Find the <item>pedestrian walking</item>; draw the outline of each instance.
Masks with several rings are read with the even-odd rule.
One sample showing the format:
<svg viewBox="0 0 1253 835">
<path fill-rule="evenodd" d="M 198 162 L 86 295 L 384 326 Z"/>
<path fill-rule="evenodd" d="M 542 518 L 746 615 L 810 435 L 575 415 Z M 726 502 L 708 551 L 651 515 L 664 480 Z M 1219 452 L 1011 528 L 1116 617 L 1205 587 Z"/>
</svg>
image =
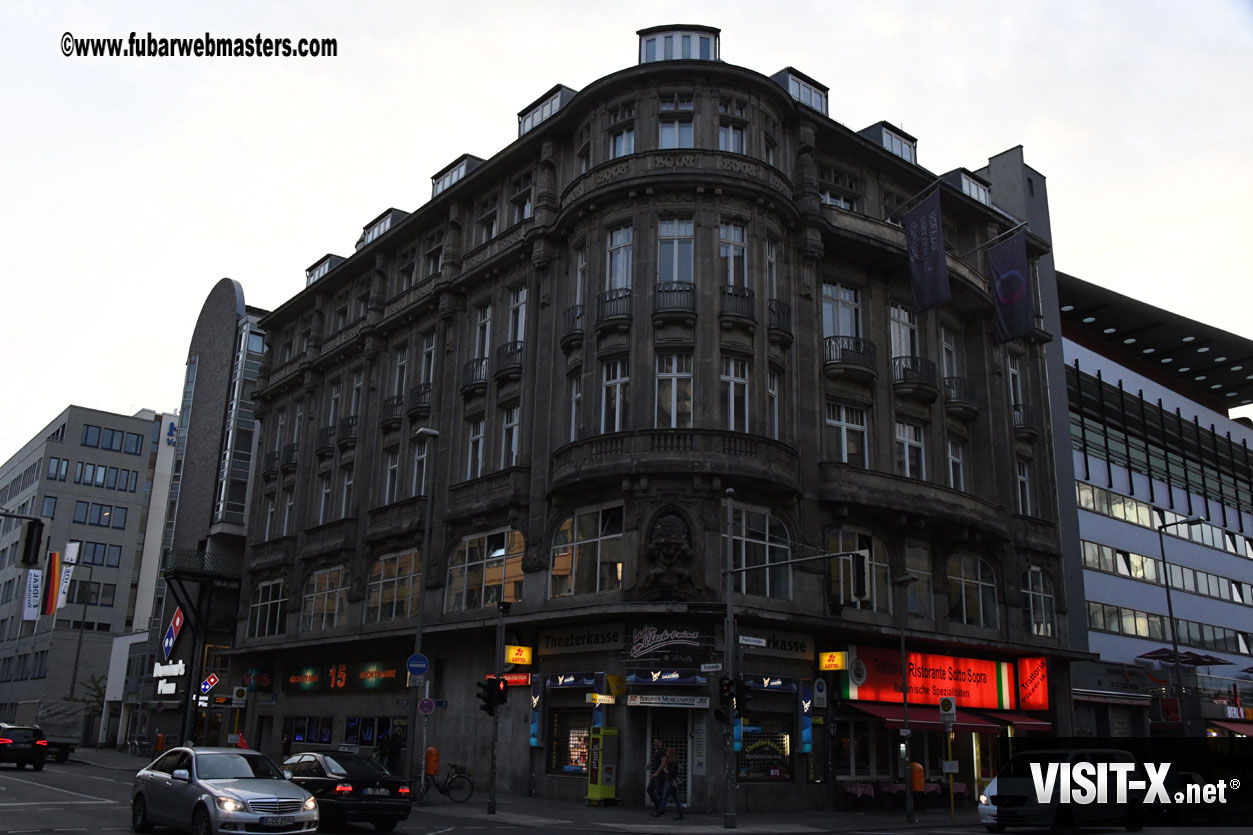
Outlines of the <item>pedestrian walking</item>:
<svg viewBox="0 0 1253 835">
<path fill-rule="evenodd" d="M 649 760 L 646 779 L 647 793 L 652 805 L 655 814 L 661 802 L 661 796 L 664 789 L 664 781 L 660 774 L 660 770 L 664 754 L 662 743 L 659 738 L 654 738 L 652 742 L 652 750 Z"/>
<path fill-rule="evenodd" d="M 659 807 L 653 814 L 656 818 L 664 815 L 666 804 L 672 797 L 677 814 L 676 820 L 683 820 L 683 808 L 679 798 L 679 764 L 674 747 L 670 747 L 665 749 L 660 770 L 664 786 Z"/>
</svg>

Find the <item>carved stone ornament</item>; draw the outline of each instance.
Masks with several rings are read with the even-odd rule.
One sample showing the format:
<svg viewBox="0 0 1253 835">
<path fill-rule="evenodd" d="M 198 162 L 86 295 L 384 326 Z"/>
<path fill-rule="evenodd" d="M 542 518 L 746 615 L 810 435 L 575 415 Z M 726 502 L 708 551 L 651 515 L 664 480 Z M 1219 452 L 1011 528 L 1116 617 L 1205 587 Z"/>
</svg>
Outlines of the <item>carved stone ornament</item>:
<svg viewBox="0 0 1253 835">
<path fill-rule="evenodd" d="M 694 560 L 689 529 L 683 518 L 676 513 L 669 512 L 660 516 L 652 526 L 644 549 L 639 581 L 631 597 L 641 601 L 691 601 L 705 599 L 704 591 L 698 584 L 692 568 Z"/>
</svg>

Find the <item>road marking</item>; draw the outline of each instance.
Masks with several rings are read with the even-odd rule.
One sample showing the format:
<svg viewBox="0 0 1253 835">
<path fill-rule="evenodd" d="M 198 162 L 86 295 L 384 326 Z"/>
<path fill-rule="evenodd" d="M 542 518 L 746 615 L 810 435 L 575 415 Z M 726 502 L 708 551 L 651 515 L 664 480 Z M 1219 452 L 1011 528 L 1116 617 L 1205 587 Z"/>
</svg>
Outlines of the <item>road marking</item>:
<svg viewBox="0 0 1253 835">
<path fill-rule="evenodd" d="M 62 806 L 73 805 L 98 805 L 102 803 L 114 803 L 115 801 L 100 799 L 93 800 L 73 801 L 64 801 L 60 802 L 55 805 L 50 805 L 52 801 L 12 802 L 0 802 L 0 809 L 12 807 L 18 807 L 41 806 L 46 807 L 50 810 L 54 810 Z M 10 832 L 16 832 L 20 830 L 10 830 Z"/>
<path fill-rule="evenodd" d="M 5 776 L 0 778 L 6 781 L 15 782 L 38 787 L 52 791 L 59 792 L 72 795 L 77 797 L 86 798 L 93 801 L 114 802 L 113 800 L 72 791 L 45 784 L 22 779 L 18 778 Z"/>
</svg>

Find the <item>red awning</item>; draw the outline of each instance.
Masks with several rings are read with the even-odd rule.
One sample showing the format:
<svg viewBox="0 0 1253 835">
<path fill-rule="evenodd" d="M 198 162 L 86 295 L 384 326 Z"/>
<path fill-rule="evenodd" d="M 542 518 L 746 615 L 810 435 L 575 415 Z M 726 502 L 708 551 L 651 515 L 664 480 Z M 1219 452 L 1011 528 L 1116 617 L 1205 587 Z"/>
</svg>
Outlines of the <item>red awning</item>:
<svg viewBox="0 0 1253 835">
<path fill-rule="evenodd" d="M 911 728 L 922 730 L 944 730 L 938 707 L 931 705 L 911 705 L 909 709 L 909 721 Z M 904 706 L 874 703 L 860 704 L 851 705 L 859 710 L 884 720 L 887 726 L 893 728 L 902 728 L 904 724 Z M 965 732 L 996 733 L 1000 730 L 1000 726 L 972 714 L 958 710 L 954 724 L 954 730 Z"/>
<path fill-rule="evenodd" d="M 1016 729 L 1024 731 L 1045 732 L 1051 732 L 1053 728 L 1052 723 L 1046 720 L 1038 719 L 1015 711 L 999 710 L 985 710 L 980 713 L 990 719 L 1012 726 Z"/>
<path fill-rule="evenodd" d="M 1253 722 L 1230 720 L 1208 720 L 1209 724 L 1225 729 L 1234 733 L 1246 736 L 1253 736 Z"/>
</svg>

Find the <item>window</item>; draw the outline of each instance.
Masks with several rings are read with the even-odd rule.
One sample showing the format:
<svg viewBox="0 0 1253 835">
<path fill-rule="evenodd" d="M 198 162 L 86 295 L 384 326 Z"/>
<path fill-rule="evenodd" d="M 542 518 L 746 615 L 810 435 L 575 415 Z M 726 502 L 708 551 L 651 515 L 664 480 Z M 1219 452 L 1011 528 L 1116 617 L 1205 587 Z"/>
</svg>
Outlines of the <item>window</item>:
<svg viewBox="0 0 1253 835">
<path fill-rule="evenodd" d="M 1019 459 L 1016 463 L 1016 485 L 1017 513 L 1021 515 L 1031 515 L 1031 480 L 1030 463 Z"/>
<path fill-rule="evenodd" d="M 399 454 L 398 450 L 393 449 L 386 451 L 385 455 L 383 505 L 391 504 L 399 499 Z"/>
<path fill-rule="evenodd" d="M 1023 628 L 1027 633 L 1042 637 L 1054 637 L 1056 633 L 1056 621 L 1055 598 L 1051 579 L 1040 567 L 1032 566 L 1022 574 L 1023 616 Z"/>
<path fill-rule="evenodd" d="M 515 343 L 520 343 L 524 341 L 526 316 L 527 292 L 525 287 L 518 287 L 510 291 L 510 314 L 508 330 L 508 341 Z"/>
<path fill-rule="evenodd" d="M 578 439 L 582 392 L 582 378 L 581 373 L 577 373 L 569 380 L 570 398 L 569 429 L 569 441 L 573 442 Z"/>
<path fill-rule="evenodd" d="M 519 223 L 532 217 L 533 211 L 532 186 L 532 176 L 529 172 L 524 174 L 511 184 L 513 195 L 510 199 L 510 215 L 511 225 Z"/>
<path fill-rule="evenodd" d="M 591 155 L 590 128 L 586 128 L 578 134 L 575 144 L 576 152 L 575 170 L 576 176 L 587 173 L 591 166 Z"/>
<path fill-rule="evenodd" d="M 383 556 L 372 565 L 367 585 L 364 618 L 365 624 L 371 624 L 416 617 L 421 603 L 421 561 L 417 552 L 408 552 L 402 554 Z"/>
<path fill-rule="evenodd" d="M 57 501 L 57 497 L 44 495 L 39 516 L 50 519 L 55 518 L 55 513 Z"/>
<path fill-rule="evenodd" d="M 662 60 L 718 60 L 717 38 L 711 34 L 696 32 L 673 31 L 653 34 L 641 38 L 640 51 L 640 62 L 644 63 Z"/>
<path fill-rule="evenodd" d="M 917 577 L 916 581 L 906 586 L 906 601 L 908 614 L 928 619 L 932 618 L 933 591 L 930 546 L 920 543 L 906 542 L 906 572 L 908 576 Z"/>
<path fill-rule="evenodd" d="M 84 425 L 82 429 L 81 445 L 91 447 L 99 447 L 101 427 L 90 425 Z"/>
<path fill-rule="evenodd" d="M 879 612 L 889 612 L 893 611 L 892 590 L 888 560 L 885 547 L 882 541 L 865 532 L 846 528 L 829 531 L 827 538 L 827 552 L 845 555 L 829 560 L 830 581 L 829 598 L 847 607 Z M 855 600 L 853 596 L 854 585 L 853 581 L 854 561 L 862 558 L 860 553 L 852 556 L 851 552 L 860 552 L 870 555 L 870 570 L 867 576 L 869 599 L 862 601 Z"/>
<path fill-rule="evenodd" d="M 324 524 L 330 521 L 332 492 L 331 489 L 331 477 L 329 473 L 325 473 L 319 476 L 319 502 L 318 525 Z"/>
<path fill-rule="evenodd" d="M 335 382 L 330 386 L 328 397 L 328 426 L 336 426 L 339 416 L 339 409 L 341 396 L 339 383 Z"/>
<path fill-rule="evenodd" d="M 629 413 L 629 374 L 628 361 L 625 357 L 602 362 L 601 433 L 625 431 L 628 425 Z"/>
<path fill-rule="evenodd" d="M 998 624 L 995 579 L 990 565 L 984 560 L 972 555 L 954 555 L 948 560 L 949 617 L 952 621 L 970 625 L 996 628 Z"/>
<path fill-rule="evenodd" d="M 895 425 L 896 445 L 896 470 L 897 474 L 916 479 L 925 479 L 925 435 L 923 426 L 907 421 L 897 420 Z"/>
<path fill-rule="evenodd" d="M 693 260 L 693 221 L 689 219 L 661 219 L 658 224 L 658 283 L 663 285 L 675 282 L 693 282 L 694 275 Z"/>
<path fill-rule="evenodd" d="M 768 239 L 766 243 L 766 279 L 768 298 L 773 300 L 778 298 L 777 274 L 777 259 L 778 241 L 774 239 Z"/>
<path fill-rule="evenodd" d="M 492 308 L 490 303 L 480 305 L 476 308 L 475 343 L 475 358 L 486 358 L 490 356 L 491 342 L 491 330 Z"/>
<path fill-rule="evenodd" d="M 689 352 L 677 353 L 658 353 L 656 357 L 656 410 L 655 427 L 665 429 L 692 428 L 692 403 L 693 357 Z"/>
<path fill-rule="evenodd" d="M 692 96 L 686 96 L 663 96 L 660 102 L 661 118 L 659 124 L 658 149 L 694 148 L 694 129 L 691 114 L 694 108 Z"/>
<path fill-rule="evenodd" d="M 623 541 L 623 507 L 582 509 L 563 521 L 554 535 L 551 551 L 550 576 L 550 597 L 556 598 L 618 590 L 622 589 Z"/>
<path fill-rule="evenodd" d="M 100 448 L 112 451 L 122 451 L 124 432 L 106 428 L 101 430 L 100 441 Z"/>
<path fill-rule="evenodd" d="M 480 216 L 478 222 L 478 230 L 477 243 L 481 245 L 490 241 L 497 236 L 497 203 L 494 197 L 480 205 Z"/>
<path fill-rule="evenodd" d="M 940 330 L 941 338 L 941 346 L 942 374 L 946 377 L 954 377 L 959 375 L 959 369 L 957 349 L 958 342 L 956 333 L 950 328 L 943 325 Z"/>
<path fill-rule="evenodd" d="M 286 608 L 287 597 L 283 580 L 272 580 L 258 583 L 253 590 L 249 607 L 248 636 L 252 638 L 270 637 L 282 634 L 285 630 Z"/>
<path fill-rule="evenodd" d="M 746 235 L 744 225 L 720 223 L 719 264 L 719 271 L 725 284 L 732 287 L 747 287 L 746 254 Z"/>
<path fill-rule="evenodd" d="M 546 772 L 552 774 L 586 774 L 588 766 L 588 747 L 591 724 L 591 709 L 553 709 L 549 710 L 548 718 L 550 732 L 546 741 L 549 752 L 546 759 Z"/>
<path fill-rule="evenodd" d="M 768 435 L 775 440 L 780 439 L 781 409 L 780 393 L 782 374 L 772 369 L 768 371 L 767 384 L 767 407 Z"/>
<path fill-rule="evenodd" d="M 524 541 L 522 533 L 514 529 L 504 529 L 466 537 L 456 547 L 450 557 L 446 588 L 445 612 L 473 611 L 482 608 L 495 608 L 501 601 L 515 603 L 521 599 L 523 578 L 522 563 L 524 552 Z"/>
<path fill-rule="evenodd" d="M 294 488 L 286 488 L 283 492 L 283 508 L 282 535 L 286 536 L 291 535 L 294 529 Z"/>
<path fill-rule="evenodd" d="M 274 495 L 270 495 L 266 497 L 266 505 L 264 526 L 263 533 L 263 541 L 267 541 L 272 538 L 276 530 L 275 523 L 277 514 L 276 499 Z"/>
<path fill-rule="evenodd" d="M 748 360 L 741 358 L 724 356 L 721 361 L 722 371 L 720 378 L 720 400 L 722 405 L 723 427 L 729 430 L 745 432 L 749 431 L 749 396 L 748 392 L 749 380 Z"/>
<path fill-rule="evenodd" d="M 745 154 L 745 138 L 744 129 L 741 124 L 723 119 L 719 125 L 719 150 L 741 154 Z"/>
<path fill-rule="evenodd" d="M 856 198 L 828 189 L 824 189 L 819 192 L 820 203 L 847 211 L 856 211 Z"/>
<path fill-rule="evenodd" d="M 632 255 L 632 227 L 624 226 L 610 231 L 608 238 L 606 281 L 606 291 L 631 287 Z"/>
<path fill-rule="evenodd" d="M 826 93 L 816 86 L 792 75 L 788 75 L 788 88 L 792 98 L 824 114 L 827 113 Z"/>
<path fill-rule="evenodd" d="M 341 503 L 340 518 L 343 519 L 349 518 L 352 514 L 354 509 L 353 500 L 353 485 L 354 471 L 352 466 L 348 466 L 341 469 Z"/>
<path fill-rule="evenodd" d="M 964 464 L 966 444 L 964 440 L 950 433 L 946 441 L 948 468 L 948 487 L 958 490 L 965 490 L 964 479 Z"/>
<path fill-rule="evenodd" d="M 990 205 L 989 192 L 987 186 L 965 173 L 961 173 L 961 188 L 963 193 L 986 205 Z"/>
<path fill-rule="evenodd" d="M 823 337 L 837 336 L 860 337 L 860 307 L 858 290 L 837 284 L 823 284 Z"/>
<path fill-rule="evenodd" d="M 585 246 L 581 246 L 576 249 L 575 260 L 576 267 L 575 272 L 574 303 L 582 306 L 585 292 L 587 274 L 587 250 Z"/>
<path fill-rule="evenodd" d="M 136 455 L 142 454 L 143 448 L 143 436 L 135 433 L 126 433 L 122 451 L 127 454 Z"/>
<path fill-rule="evenodd" d="M 1011 406 L 1021 405 L 1023 401 L 1022 397 L 1023 393 L 1021 365 L 1020 356 L 1010 354 L 1007 360 L 1007 372 L 1008 392 Z"/>
<path fill-rule="evenodd" d="M 414 263 L 410 262 L 398 268 L 397 272 L 396 295 L 400 294 L 414 286 L 415 268 Z"/>
<path fill-rule="evenodd" d="M 790 539 L 786 526 L 763 509 L 738 505 L 733 508 L 732 521 L 732 550 L 734 567 L 751 569 L 736 573 L 735 588 L 739 593 L 781 599 L 791 599 L 791 568 L 785 562 L 790 559 Z M 721 545 L 726 549 L 725 533 Z"/>
<path fill-rule="evenodd" d="M 392 393 L 395 397 L 404 395 L 408 387 L 407 371 L 408 359 L 408 346 L 402 346 L 394 350 L 393 375 Z"/>
<path fill-rule="evenodd" d="M 438 274 L 442 269 L 443 239 L 443 232 L 438 232 L 432 235 L 430 245 L 425 254 L 426 262 L 426 273 L 428 277 Z"/>
<path fill-rule="evenodd" d="M 892 153 L 908 161 L 915 162 L 915 146 L 914 142 L 907 140 L 884 127 L 882 133 L 882 142 L 883 146 Z"/>
<path fill-rule="evenodd" d="M 836 461 L 862 467 L 868 467 L 868 456 L 866 414 L 865 409 L 830 402 L 826 403 L 826 424 L 834 430 L 833 447 L 832 452 Z"/>
<path fill-rule="evenodd" d="M 519 117 L 519 136 L 523 135 L 554 114 L 561 108 L 561 93 L 558 91 L 528 112 L 524 115 Z"/>
<path fill-rule="evenodd" d="M 483 474 L 483 439 L 485 428 L 485 420 L 480 417 L 467 421 L 468 431 L 466 479 L 470 480 L 478 478 Z"/>
<path fill-rule="evenodd" d="M 515 466 L 518 460 L 520 409 L 519 405 L 512 405 L 501 410 L 502 424 L 501 469 Z"/>
<path fill-rule="evenodd" d="M 412 451 L 411 496 L 426 495 L 426 470 L 428 447 L 428 438 L 423 437 L 414 442 Z"/>
<path fill-rule="evenodd" d="M 334 628 L 342 624 L 347 608 L 348 571 L 342 567 L 335 567 L 314 572 L 306 581 L 302 600 L 300 632 L 320 631 Z"/>
<path fill-rule="evenodd" d="M 890 307 L 890 326 L 893 357 L 913 357 L 918 356 L 918 337 L 915 316 L 911 310 L 902 305 L 894 303 Z"/>
<path fill-rule="evenodd" d="M 634 153 L 634 125 L 628 125 L 612 132 L 610 137 L 609 158 L 614 159 L 629 155 Z"/>
<path fill-rule="evenodd" d="M 420 382 L 426 384 L 431 384 L 433 381 L 435 358 L 435 333 L 429 333 L 423 336 L 423 345 L 421 361 L 420 378 Z"/>
</svg>

